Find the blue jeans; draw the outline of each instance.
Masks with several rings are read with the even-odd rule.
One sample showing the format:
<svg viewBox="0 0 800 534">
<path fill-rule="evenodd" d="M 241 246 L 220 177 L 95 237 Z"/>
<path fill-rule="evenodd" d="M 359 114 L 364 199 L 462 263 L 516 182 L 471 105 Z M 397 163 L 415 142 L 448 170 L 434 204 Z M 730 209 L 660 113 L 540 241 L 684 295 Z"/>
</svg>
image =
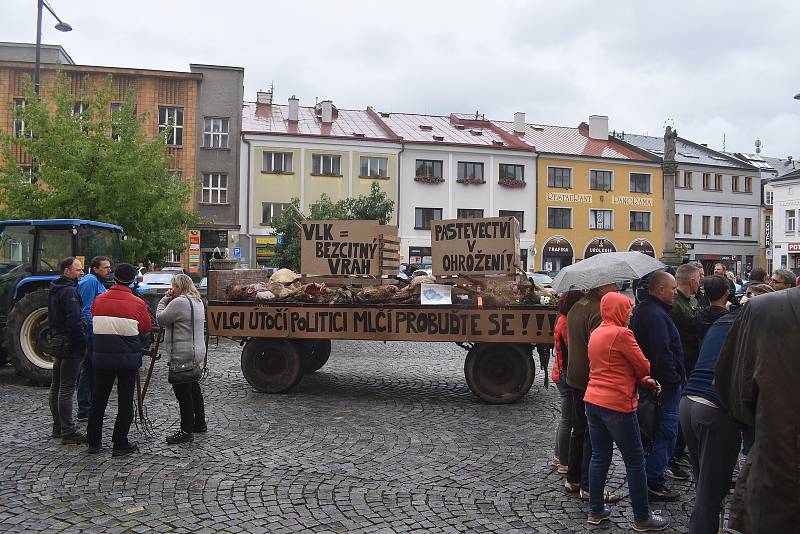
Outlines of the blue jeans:
<svg viewBox="0 0 800 534">
<path fill-rule="evenodd" d="M 560 465 L 568 466 L 569 461 L 569 450 L 573 416 L 572 397 L 570 387 L 566 384 L 565 371 L 560 375 L 560 380 L 557 384 L 560 398 L 560 419 L 556 434 L 555 456 L 558 457 Z"/>
<path fill-rule="evenodd" d="M 91 359 L 93 352 L 93 339 L 91 336 L 88 341 L 86 355 L 81 366 L 77 387 L 77 402 L 78 406 L 77 413 L 78 417 L 88 417 L 90 409 L 92 396 L 93 384 L 93 368 Z"/>
<path fill-rule="evenodd" d="M 662 404 L 662 413 L 660 422 L 650 455 L 646 459 L 647 486 L 655 489 L 665 485 L 666 481 L 665 471 L 672 456 L 675 448 L 678 432 L 679 406 L 682 389 L 680 385 L 662 386 L 661 398 Z"/>
<path fill-rule="evenodd" d="M 612 460 L 613 446 L 616 442 L 626 467 L 627 482 L 631 498 L 635 522 L 642 522 L 650 518 L 644 455 L 636 412 L 626 413 L 608 409 L 586 402 L 585 404 L 589 431 L 592 447 L 592 454 L 589 466 L 589 514 L 599 515 L 603 512 L 606 477 Z"/>
</svg>

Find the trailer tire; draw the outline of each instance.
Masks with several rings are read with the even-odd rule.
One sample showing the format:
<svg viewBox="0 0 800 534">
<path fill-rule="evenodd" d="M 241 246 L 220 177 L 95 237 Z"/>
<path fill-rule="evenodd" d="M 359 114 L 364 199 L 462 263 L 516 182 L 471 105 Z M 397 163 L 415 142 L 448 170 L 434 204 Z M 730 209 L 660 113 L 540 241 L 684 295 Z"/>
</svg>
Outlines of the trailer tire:
<svg viewBox="0 0 800 534">
<path fill-rule="evenodd" d="M 43 337 L 46 328 L 42 328 L 42 324 L 47 320 L 48 290 L 40 289 L 26 294 L 19 302 L 15 304 L 8 317 L 5 335 L 5 347 L 17 373 L 27 378 L 32 384 L 42 386 L 49 386 L 52 376 L 53 358 L 42 350 Z"/>
<path fill-rule="evenodd" d="M 482 400 L 491 404 L 507 404 L 516 402 L 526 394 L 532 386 L 535 376 L 535 365 L 530 345 L 503 343 L 478 343 L 468 352 L 465 362 L 464 370 L 467 383 L 471 391 Z"/>
<path fill-rule="evenodd" d="M 312 340 L 301 340 L 295 339 L 293 342 L 301 358 L 302 370 L 304 374 L 311 374 L 322 368 L 327 362 L 331 353 L 331 341 L 326 339 Z"/>
<path fill-rule="evenodd" d="M 252 338 L 246 343 L 242 351 L 241 366 L 243 374 L 248 383 L 258 391 L 266 393 L 279 393 L 288 391 L 296 385 L 302 377 L 302 368 L 301 359 L 295 347 L 289 340 L 281 339 Z"/>
</svg>

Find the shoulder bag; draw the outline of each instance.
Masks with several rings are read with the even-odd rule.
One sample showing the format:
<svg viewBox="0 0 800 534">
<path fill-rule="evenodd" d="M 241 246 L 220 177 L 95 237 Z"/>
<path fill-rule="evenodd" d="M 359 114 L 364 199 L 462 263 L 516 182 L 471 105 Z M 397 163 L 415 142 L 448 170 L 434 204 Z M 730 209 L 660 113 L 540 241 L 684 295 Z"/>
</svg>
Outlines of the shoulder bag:
<svg viewBox="0 0 800 534">
<path fill-rule="evenodd" d="M 199 380 L 202 374 L 202 368 L 196 363 L 195 353 L 196 351 L 194 311 L 194 306 L 190 297 L 184 296 L 188 301 L 190 305 L 191 328 L 192 334 L 192 353 L 191 358 L 188 362 L 182 359 L 179 360 L 174 357 L 174 322 L 171 326 L 172 330 L 171 340 L 173 351 L 173 355 L 170 359 L 168 373 L 168 382 L 171 384 L 181 384 L 195 382 Z"/>
</svg>

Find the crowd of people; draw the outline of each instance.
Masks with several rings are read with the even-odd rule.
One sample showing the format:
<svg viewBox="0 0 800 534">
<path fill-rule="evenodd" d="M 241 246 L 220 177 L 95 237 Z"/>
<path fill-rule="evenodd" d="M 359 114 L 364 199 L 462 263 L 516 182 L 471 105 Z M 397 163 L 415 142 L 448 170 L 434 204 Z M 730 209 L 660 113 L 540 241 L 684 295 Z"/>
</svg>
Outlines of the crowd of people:
<svg viewBox="0 0 800 534">
<path fill-rule="evenodd" d="M 616 284 L 605 284 L 587 291 L 568 291 L 559 295 L 554 341 L 555 355 L 552 377 L 559 391 L 561 416 L 556 433 L 553 465 L 565 478 L 564 489 L 588 502 L 587 523 L 599 524 L 608 519 L 619 496 L 604 490 L 615 444 L 624 462 L 636 532 L 657 531 L 667 529 L 670 520 L 651 511 L 651 502 L 675 501 L 679 496 L 670 486 L 668 479 L 694 479 L 695 495 L 689 533 L 710 534 L 718 532 L 725 498 L 736 483 L 728 527 L 739 532 L 800 532 L 792 513 L 800 503 L 799 457 L 800 419 L 791 405 L 790 394 L 800 386 L 800 360 L 796 356 L 800 336 L 793 327 L 800 319 L 800 290 L 793 272 L 779 268 L 768 279 L 766 271 L 754 267 L 746 284 L 736 280 L 721 263 L 714 266 L 713 274 L 707 277 L 700 262 L 689 262 L 675 269 L 656 271 L 637 283 L 635 308 L 630 298 L 618 292 Z M 738 477 L 734 478 L 738 459 L 744 458 Z M 743 296 L 736 295 L 737 285 L 742 287 Z"/>
<path fill-rule="evenodd" d="M 52 437 L 60 439 L 62 444 L 86 444 L 89 455 L 103 452 L 103 421 L 110 396 L 116 381 L 118 404 L 112 437 L 112 456 L 126 456 L 138 450 L 138 445 L 127 438 L 134 418 L 134 393 L 139 370 L 154 322 L 164 329 L 163 351 L 167 358 L 168 376 L 178 402 L 181 422 L 180 429 L 165 439 L 168 444 L 192 442 L 194 433 L 207 431 L 203 398 L 199 383 L 205 355 L 204 321 L 205 311 L 201 297 L 190 277 L 182 273 L 174 276 L 171 288 L 160 301 L 153 319 L 145 302 L 135 293 L 137 274 L 133 265 L 122 263 L 113 268 L 113 285 L 107 289 L 104 283 L 112 272 L 111 260 L 103 255 L 91 259 L 90 272 L 85 274 L 80 260 L 74 257 L 65 258 L 60 264 L 61 276 L 51 283 L 48 306 L 49 328 L 49 352 L 53 357 L 54 363 L 50 394 L 50 406 L 53 419 Z M 77 390 L 77 417 L 73 419 L 73 400 Z M 81 432 L 78 425 L 86 421 L 86 433 Z"/>
</svg>

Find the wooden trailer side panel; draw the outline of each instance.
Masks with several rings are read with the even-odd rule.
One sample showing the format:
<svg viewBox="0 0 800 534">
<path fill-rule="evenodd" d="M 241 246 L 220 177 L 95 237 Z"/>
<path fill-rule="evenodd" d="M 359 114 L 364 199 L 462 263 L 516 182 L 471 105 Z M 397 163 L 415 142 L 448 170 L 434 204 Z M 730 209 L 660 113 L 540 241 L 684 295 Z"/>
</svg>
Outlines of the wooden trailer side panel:
<svg viewBox="0 0 800 534">
<path fill-rule="evenodd" d="M 420 308 L 390 307 L 274 306 L 219 304 L 210 303 L 208 309 L 208 334 L 214 336 L 319 339 L 380 340 L 464 342 L 541 343 L 552 343 L 557 311 L 549 308 L 499 309 L 466 309 L 441 306 Z"/>
</svg>

